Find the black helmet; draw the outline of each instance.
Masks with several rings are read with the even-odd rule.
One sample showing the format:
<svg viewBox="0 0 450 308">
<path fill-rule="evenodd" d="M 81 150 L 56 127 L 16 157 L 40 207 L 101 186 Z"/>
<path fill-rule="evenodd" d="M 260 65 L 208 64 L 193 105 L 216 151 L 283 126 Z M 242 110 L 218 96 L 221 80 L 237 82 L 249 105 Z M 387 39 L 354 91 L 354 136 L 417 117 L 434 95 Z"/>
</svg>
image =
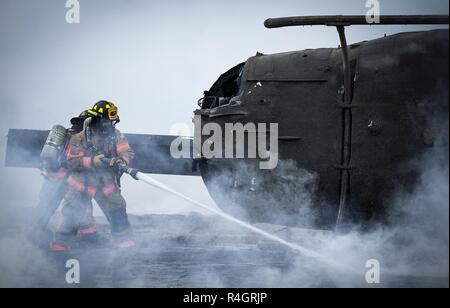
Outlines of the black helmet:
<svg viewBox="0 0 450 308">
<path fill-rule="evenodd" d="M 91 123 L 93 128 L 102 135 L 109 136 L 113 134 L 115 130 L 114 126 L 121 121 L 118 115 L 118 109 L 113 102 L 105 101 L 103 100 L 98 102 L 94 105 L 92 109 L 88 110 L 88 114 L 93 118 Z"/>
<path fill-rule="evenodd" d="M 93 117 L 96 118 L 107 119 L 116 124 L 120 121 L 119 115 L 118 114 L 118 110 L 117 105 L 116 107 L 114 103 L 107 101 L 103 100 L 98 102 L 94 105 L 92 109 L 88 110 L 88 114 Z"/>
<path fill-rule="evenodd" d="M 83 130 L 83 126 L 84 122 L 90 115 L 89 116 L 88 110 L 84 110 L 78 117 L 71 118 L 70 122 L 72 125 L 71 129 L 76 132 L 79 132 Z"/>
</svg>

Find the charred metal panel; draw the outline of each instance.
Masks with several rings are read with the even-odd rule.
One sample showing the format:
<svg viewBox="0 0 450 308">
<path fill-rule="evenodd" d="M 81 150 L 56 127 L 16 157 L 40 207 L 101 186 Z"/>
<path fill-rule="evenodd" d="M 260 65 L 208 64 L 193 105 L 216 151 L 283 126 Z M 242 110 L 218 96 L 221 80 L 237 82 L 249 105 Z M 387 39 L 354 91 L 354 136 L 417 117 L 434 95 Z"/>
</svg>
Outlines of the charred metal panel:
<svg viewBox="0 0 450 308">
<path fill-rule="evenodd" d="M 24 129 L 22 130 L 14 129 L 10 129 L 8 133 L 5 160 L 5 166 L 8 167 L 37 168 L 41 167 L 40 154 L 50 131 L 44 131 Z"/>
<path fill-rule="evenodd" d="M 267 56 L 263 55 L 250 58 L 245 67 L 245 79 L 249 81 L 327 81 L 327 73 L 329 69 L 329 60 L 332 49 L 320 49 L 312 50 L 308 50 L 284 53 L 276 54 Z"/>
<path fill-rule="evenodd" d="M 175 136 L 159 135 L 129 134 L 125 134 L 131 146 L 134 150 L 136 154 L 135 162 L 133 166 L 145 173 L 175 175 L 186 175 L 190 176 L 199 175 L 198 171 L 193 170 L 193 162 L 192 158 L 184 158 L 176 159 L 171 156 L 170 151 L 170 145 L 177 137 Z M 189 140 L 191 144 L 187 154 L 192 151 L 192 140 Z"/>
<path fill-rule="evenodd" d="M 317 176 L 317 181 L 310 192 L 314 197 L 315 214 L 319 217 L 318 227 L 334 228 L 340 192 L 340 172 L 344 167 L 350 174 L 349 194 L 346 222 L 350 216 L 362 223 L 383 214 L 383 208 L 397 189 L 413 187 L 418 177 L 419 169 L 408 166 L 408 162 L 426 152 L 432 146 L 448 147 L 448 29 L 429 32 L 406 33 L 349 46 L 350 63 L 354 94 L 350 106 L 342 105 L 343 93 L 342 49 L 309 50 L 272 55 L 259 55 L 248 60 L 243 69 L 239 91 L 230 103 L 216 108 L 198 110 L 196 114 L 202 114 L 202 125 L 212 122 L 224 127 L 225 123 L 279 123 L 279 151 L 281 163 L 277 169 L 270 171 L 257 169 L 258 160 L 244 159 L 218 159 L 202 160 L 201 172 L 209 191 L 220 207 L 234 214 L 240 214 L 237 209 L 247 209 L 247 219 L 254 221 L 264 221 L 289 225 L 304 224 L 301 220 L 302 206 L 298 201 L 305 187 L 296 184 L 302 181 L 304 170 Z M 350 110 L 350 165 L 341 165 L 343 145 L 344 110 Z M 440 136 L 446 127 L 447 136 Z"/>
<path fill-rule="evenodd" d="M 133 166 L 145 173 L 180 175 L 199 175 L 197 171 L 192 171 L 192 165 L 193 161 L 189 158 L 175 159 L 170 155 L 170 145 L 176 136 L 153 135 L 133 134 L 125 134 L 125 135 L 136 154 Z M 5 165 L 9 167 L 40 168 L 40 153 L 48 135 L 48 131 L 34 130 L 9 129 Z"/>
<path fill-rule="evenodd" d="M 246 208 L 250 221 L 269 221 L 292 225 L 301 224 L 302 205 L 298 196 L 310 189 L 309 193 L 315 197 L 314 201 L 321 209 L 318 223 L 330 228 L 335 223 L 339 193 L 339 167 L 342 139 L 342 110 L 338 105 L 342 83 L 342 62 L 340 50 L 318 49 L 272 55 L 260 55 L 249 59 L 244 67 L 238 105 L 228 105 L 203 112 L 202 124 L 213 122 L 223 127 L 227 123 L 268 123 L 278 123 L 280 140 L 279 145 L 280 165 L 276 170 L 258 170 L 257 161 L 249 159 L 239 160 L 213 159 L 203 162 L 202 174 L 209 191 L 221 207 L 230 212 L 236 203 L 240 203 L 240 208 Z M 315 175 L 315 183 L 306 188 L 296 184 L 302 180 L 302 171 Z M 210 116 L 218 113 L 223 114 L 230 113 L 229 117 L 217 118 Z M 274 193 L 268 198 L 262 197 L 267 190 Z M 289 187 L 295 191 L 283 193 Z"/>
<path fill-rule="evenodd" d="M 419 170 L 408 163 L 414 158 L 420 157 L 434 143 L 429 137 L 429 132 L 433 130 L 436 137 L 439 133 L 433 127 L 443 127 L 448 120 L 448 30 L 437 30 L 428 32 L 405 33 L 368 42 L 361 47 L 357 67 L 353 102 L 356 106 L 353 110 L 351 176 L 351 210 L 349 214 L 355 217 L 369 219 L 383 212 L 383 206 L 388 205 L 393 193 L 402 188 L 409 188 L 415 184 Z"/>
</svg>

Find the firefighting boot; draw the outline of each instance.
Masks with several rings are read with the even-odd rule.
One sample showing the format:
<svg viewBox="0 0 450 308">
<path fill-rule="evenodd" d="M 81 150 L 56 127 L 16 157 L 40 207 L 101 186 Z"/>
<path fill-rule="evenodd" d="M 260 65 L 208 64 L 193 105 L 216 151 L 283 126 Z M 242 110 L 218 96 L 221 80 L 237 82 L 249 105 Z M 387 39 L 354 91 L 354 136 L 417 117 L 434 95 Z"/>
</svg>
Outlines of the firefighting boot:
<svg viewBox="0 0 450 308">
<path fill-rule="evenodd" d="M 95 219 L 93 215 L 93 208 L 92 203 L 89 203 L 86 208 L 83 217 L 79 223 L 78 234 L 82 237 L 88 238 L 93 237 L 97 234 L 97 229 Z"/>
<path fill-rule="evenodd" d="M 59 232 L 54 235 L 54 239 L 50 242 L 49 247 L 49 251 L 54 252 L 66 252 L 70 250 L 70 245 L 71 239 L 75 238 L 76 232 L 65 233 L 61 233 Z"/>
<path fill-rule="evenodd" d="M 117 234 L 117 233 L 113 235 L 113 243 L 114 247 L 121 249 L 131 248 L 135 246 L 136 245 L 132 231 L 129 229 L 130 230 L 125 230 L 127 231 L 122 233 L 124 234 Z"/>
<path fill-rule="evenodd" d="M 128 215 L 127 217 L 126 209 L 117 209 L 110 212 L 111 224 L 111 229 L 113 244 L 116 248 L 130 248 L 135 246 L 135 242 L 132 230 L 128 220 Z"/>
<path fill-rule="evenodd" d="M 95 224 L 87 227 L 83 227 L 78 230 L 78 234 L 83 237 L 91 237 L 97 235 L 97 228 Z"/>
</svg>

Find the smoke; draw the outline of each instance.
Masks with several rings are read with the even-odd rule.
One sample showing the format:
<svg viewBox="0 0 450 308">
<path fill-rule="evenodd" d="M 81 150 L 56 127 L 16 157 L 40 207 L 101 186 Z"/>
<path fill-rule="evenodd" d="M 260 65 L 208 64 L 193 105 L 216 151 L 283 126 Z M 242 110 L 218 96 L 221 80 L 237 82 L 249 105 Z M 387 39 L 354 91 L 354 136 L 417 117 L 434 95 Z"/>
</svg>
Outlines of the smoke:
<svg viewBox="0 0 450 308">
<path fill-rule="evenodd" d="M 288 241 L 298 243 L 353 269 L 349 271 L 298 253 L 284 246 L 267 240 L 216 216 L 208 217 L 196 214 L 185 216 L 170 215 L 130 216 L 139 245 L 134 251 L 120 252 L 109 247 L 108 227 L 104 220 L 98 219 L 101 237 L 97 243 L 82 246 L 67 255 L 58 256 L 50 255 L 30 244 L 19 228 L 26 219 L 27 214 L 16 210 L 7 217 L 12 220 L 8 223 L 3 220 L 0 241 L 0 267 L 1 275 L 0 286 L 68 286 L 64 280 L 65 270 L 64 261 L 71 257 L 79 260 L 82 265 L 82 286 L 103 287 L 361 287 L 370 287 L 365 280 L 366 262 L 370 259 L 378 260 L 381 267 L 381 287 L 448 286 L 449 254 L 449 202 L 448 182 L 449 174 L 448 155 L 443 147 L 435 149 L 410 162 L 411 166 L 420 167 L 421 174 L 418 184 L 413 191 L 399 190 L 390 203 L 389 224 L 381 225 L 369 232 L 362 232 L 356 229 L 344 234 L 264 224 L 255 225 Z M 305 177 L 304 184 L 315 178 L 308 172 L 299 172 Z M 292 166 L 290 162 L 280 166 Z M 304 197 L 309 194 L 306 189 Z"/>
<path fill-rule="evenodd" d="M 313 196 L 317 191 L 318 175 L 298 167 L 294 161 L 290 160 L 279 161 L 277 168 L 273 170 L 261 170 L 256 160 L 252 162 L 235 160 L 229 164 L 223 160 L 216 161 L 208 161 L 208 170 L 204 174 L 207 178 L 205 182 L 209 191 L 219 205 L 225 210 L 235 216 L 251 222 L 271 221 L 280 225 L 300 225 L 307 226 L 313 224 L 316 213 Z"/>
<path fill-rule="evenodd" d="M 100 240 L 91 244 L 82 243 L 70 254 L 58 256 L 51 255 L 31 244 L 23 229 L 29 216 L 33 216 L 32 210 L 16 203 L 8 203 L 2 210 L 0 225 L 0 287 L 21 286 L 68 286 L 64 279 L 66 269 L 63 262 L 73 257 L 82 263 L 82 286 L 107 287 L 371 287 L 365 280 L 366 262 L 372 258 L 380 262 L 381 286 L 386 287 L 424 286 L 429 287 L 448 287 L 449 259 L 449 195 L 448 114 L 437 110 L 430 115 L 430 149 L 425 153 L 419 154 L 401 167 L 417 171 L 419 175 L 417 185 L 412 189 L 399 187 L 388 203 L 387 223 L 364 232 L 356 228 L 344 234 L 315 230 L 282 227 L 293 217 L 280 215 L 281 211 L 261 211 L 265 220 L 279 221 L 279 225 L 260 224 L 256 226 L 287 241 L 297 243 L 351 269 L 346 270 L 265 239 L 216 216 L 191 215 L 187 216 L 167 216 L 161 215 L 130 217 L 138 242 L 138 248 L 127 253 L 111 250 L 107 223 L 100 220 Z M 246 211 L 251 202 L 265 209 L 278 205 L 284 210 L 295 204 L 294 219 L 305 225 L 314 225 L 316 213 L 313 195 L 317 193 L 318 175 L 298 167 L 293 161 L 280 161 L 277 169 L 261 175 L 258 165 L 238 164 L 231 170 L 215 177 L 208 188 L 228 197 L 218 201 L 233 200 L 229 207 L 233 215 L 251 220 Z M 239 194 L 233 195 L 235 188 L 245 189 L 250 193 L 242 201 Z M 269 181 L 275 175 L 281 179 L 279 183 Z M 141 184 L 146 189 L 145 196 L 152 195 L 152 190 Z M 190 191 L 185 193 L 191 197 L 196 198 Z M 152 202 L 152 198 L 146 198 L 145 202 Z"/>
<path fill-rule="evenodd" d="M 46 252 L 39 249 L 29 241 L 26 235 L 25 228 L 28 215 L 23 207 L 12 210 L 3 206 L 1 211 L 0 232 L 0 288 L 9 287 L 38 287 L 41 285 L 51 285 L 56 277 L 54 264 L 46 256 Z"/>
<path fill-rule="evenodd" d="M 385 204 L 386 210 L 384 222 L 362 232 L 358 225 L 344 234 L 282 227 L 283 223 L 290 223 L 289 217 L 280 218 L 278 211 L 264 211 L 278 207 L 297 205 L 296 217 L 300 225 L 312 225 L 316 222 L 317 206 L 312 195 L 317 193 L 317 175 L 297 167 L 293 161 L 280 161 L 275 174 L 265 174 L 270 180 L 275 176 L 287 180 L 278 185 L 272 182 L 267 190 L 265 175 L 250 165 L 240 164 L 228 172 L 213 177 L 208 188 L 216 195 L 227 197 L 218 202 L 224 205 L 236 215 L 250 220 L 247 210 L 251 207 L 251 213 L 260 215 L 269 221 L 279 221 L 281 226 L 262 224 L 256 225 L 288 241 L 297 242 L 302 245 L 352 269 L 348 271 L 296 253 L 282 246 L 263 239 L 257 240 L 257 245 L 270 261 L 265 264 L 254 265 L 253 270 L 237 281 L 229 278 L 223 271 L 206 269 L 196 274 L 200 286 L 231 287 L 372 287 L 366 282 L 367 263 L 370 259 L 379 261 L 382 287 L 448 287 L 449 267 L 449 170 L 448 147 L 448 105 L 431 102 L 445 102 L 448 97 L 448 90 L 447 86 L 438 85 L 432 95 L 419 104 L 428 128 L 424 135 L 424 141 L 429 147 L 427 151 L 412 153 L 412 159 L 400 166 L 401 170 L 413 170 L 418 177 L 414 187 L 395 187 L 395 192 Z M 257 211 L 251 204 L 263 207 L 263 213 Z M 239 194 L 233 195 L 233 189 L 240 189 Z M 280 264 L 273 264 L 273 258 L 279 260 Z M 231 204 L 227 204 L 227 200 L 232 200 Z M 230 231 L 235 227 L 229 225 Z M 281 255 L 274 256 L 278 251 Z"/>
<path fill-rule="evenodd" d="M 449 259 L 449 180 L 448 153 L 445 148 L 436 148 L 410 163 L 410 167 L 420 168 L 421 174 L 418 184 L 413 191 L 399 190 L 392 198 L 388 215 L 389 223 L 378 226 L 367 232 L 362 232 L 356 228 L 344 234 L 334 234 L 330 232 L 308 232 L 295 228 L 289 229 L 267 225 L 260 226 L 286 239 L 299 242 L 305 246 L 352 268 L 361 274 L 357 274 L 324 264 L 317 260 L 296 254 L 291 250 L 292 257 L 287 266 L 262 266 L 257 268 L 240 282 L 239 286 L 246 287 L 370 287 L 365 280 L 366 262 L 372 258 L 380 262 L 381 286 L 386 287 L 430 286 L 448 287 Z M 208 281 L 201 286 L 211 286 L 230 287 L 223 275 L 216 272 L 202 272 L 203 281 Z M 286 249 L 263 240 L 258 246 L 270 255 L 275 251 L 285 251 Z"/>
<path fill-rule="evenodd" d="M 197 99 L 205 88 L 212 84 L 219 74 L 258 50 L 268 53 L 338 45 L 335 30 L 318 28 L 304 30 L 268 31 L 261 25 L 265 18 L 301 12 L 306 15 L 351 13 L 360 14 L 365 4 L 359 0 L 353 1 L 344 7 L 323 1 L 251 2 L 230 1 L 217 4 L 174 2 L 170 5 L 145 1 L 83 1 L 80 25 L 65 25 L 65 2 L 2 0 L 0 4 L 1 70 L 0 103 L 4 111 L 0 123 L 0 159 L 3 155 L 8 128 L 48 129 L 56 123 L 64 123 L 99 98 L 109 98 L 121 105 L 121 128 L 124 132 L 165 133 L 173 122 L 189 122 Z M 231 287 L 367 286 L 362 275 L 357 277 L 296 254 L 289 250 L 265 241 L 217 218 L 192 215 L 185 217 L 157 215 L 131 218 L 140 244 L 132 256 L 115 252 L 105 246 L 109 241 L 107 227 L 103 227 L 100 244 L 84 247 L 83 252 L 56 258 L 37 248 L 29 242 L 23 229 L 35 203 L 42 180 L 37 170 L 7 169 L 0 166 L 0 287 L 21 286 L 66 286 L 64 261 L 69 257 L 78 257 L 82 261 L 82 286 Z M 276 234 L 331 256 L 362 271 L 368 258 L 379 258 L 383 272 L 412 276 L 444 276 L 444 285 L 448 286 L 448 154 L 436 153 L 417 160 L 422 170 L 420 185 L 413 191 L 400 191 L 392 201 L 391 224 L 368 233 L 354 231 L 341 235 L 284 228 L 280 226 L 258 225 Z M 272 204 L 292 189 L 299 191 L 291 202 L 301 205 L 297 214 L 307 223 L 314 213 L 310 196 L 315 192 L 316 175 L 284 161 L 278 170 L 286 174 L 296 174 L 278 195 L 262 194 L 261 204 Z M 167 213 L 190 212 L 191 208 L 164 194 L 158 194 L 131 179 L 124 179 L 125 196 L 136 213 L 149 212 Z M 383 3 L 384 13 L 448 13 L 448 1 L 416 1 L 413 5 L 410 0 Z M 349 29 L 349 40 L 360 41 L 396 32 L 429 28 L 425 27 L 388 28 Z M 196 185 L 187 185 L 189 178 L 161 176 L 160 180 L 195 198 L 208 199 L 207 193 Z M 290 218 L 267 212 L 283 226 Z M 241 204 L 235 202 L 236 213 L 244 215 Z M 415 286 L 421 282 L 419 278 L 409 283 Z"/>
<path fill-rule="evenodd" d="M 287 229 L 280 226 L 260 225 L 265 229 L 289 241 L 297 242 L 323 255 L 328 256 L 360 273 L 356 275 L 303 256 L 294 256 L 285 266 L 262 266 L 257 268 L 240 282 L 240 286 L 249 287 L 315 287 L 319 286 L 348 287 L 368 287 L 365 277 L 367 261 L 375 259 L 380 263 L 381 287 L 392 287 L 422 286 L 429 287 L 448 287 L 449 265 L 449 170 L 448 147 L 448 105 L 443 104 L 437 105 L 428 102 L 445 102 L 449 94 L 446 86 L 438 85 L 435 95 L 423 102 L 423 115 L 427 120 L 427 129 L 424 135 L 424 142 L 431 147 L 423 153 L 416 152 L 412 159 L 401 166 L 402 170 L 415 170 L 418 176 L 415 187 L 396 187 L 395 192 L 386 203 L 386 223 L 373 226 L 369 231 L 363 231 L 357 226 L 344 234 L 325 232 L 309 232 L 295 228 Z M 290 178 L 283 189 L 271 189 L 269 194 L 263 190 L 253 194 L 251 202 L 258 205 L 269 203 L 279 205 L 281 200 L 287 200 L 286 205 L 299 204 L 299 224 L 308 225 L 308 220 L 313 224 L 316 213 L 313 209 L 315 204 L 311 195 L 316 192 L 317 176 L 297 167 L 290 161 L 279 161 L 279 172 L 287 177 L 294 173 L 295 178 Z M 211 189 L 220 191 L 230 199 L 230 179 L 239 178 L 249 183 L 256 184 L 250 180 L 255 173 L 253 169 L 239 166 L 231 173 L 227 173 L 214 179 Z M 208 272 L 204 274 L 214 286 L 231 286 L 216 272 Z M 232 208 L 235 214 L 244 216 L 250 200 L 235 200 Z M 285 248 L 271 244 L 264 240 L 258 244 L 269 254 L 274 250 L 283 250 Z M 271 213 L 270 221 L 280 220 L 276 213 Z M 293 192 L 299 195 L 290 200 L 286 195 Z M 257 185 L 246 185 L 256 189 Z"/>
</svg>

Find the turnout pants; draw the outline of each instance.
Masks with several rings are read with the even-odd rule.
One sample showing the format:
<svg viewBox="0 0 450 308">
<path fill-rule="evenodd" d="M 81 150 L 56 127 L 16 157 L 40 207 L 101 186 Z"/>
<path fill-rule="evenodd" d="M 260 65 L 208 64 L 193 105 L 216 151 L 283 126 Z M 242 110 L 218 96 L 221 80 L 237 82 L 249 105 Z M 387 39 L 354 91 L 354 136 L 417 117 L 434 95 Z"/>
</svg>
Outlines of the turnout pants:
<svg viewBox="0 0 450 308">
<path fill-rule="evenodd" d="M 57 231 L 57 240 L 66 236 L 75 235 L 79 229 L 88 228 L 94 224 L 93 218 L 87 211 L 92 208 L 92 200 L 95 196 L 96 201 L 103 206 L 108 214 L 107 217 L 110 223 L 112 235 L 116 237 L 128 236 L 131 231 L 126 210 L 126 202 L 122 195 L 115 175 L 109 171 L 99 171 L 95 173 L 74 173 L 70 175 L 67 181 L 68 185 L 68 189 L 64 197 L 62 205 L 62 214 L 63 220 Z"/>
<path fill-rule="evenodd" d="M 57 179 L 46 177 L 41 187 L 39 195 L 39 201 L 36 207 L 36 213 L 32 227 L 31 233 L 37 229 L 37 231 L 45 231 L 50 220 L 60 205 L 63 198 L 67 191 L 67 186 L 66 177 L 61 179 Z"/>
<path fill-rule="evenodd" d="M 36 209 L 36 214 L 33 222 L 31 226 L 32 228 L 31 232 L 36 231 L 45 231 L 52 217 L 60 206 L 63 199 L 68 191 L 67 174 L 57 173 L 47 173 L 44 176 L 44 180 L 39 195 L 39 200 Z M 83 218 L 83 225 L 89 225 L 90 228 L 94 221 L 92 203 L 88 202 L 84 211 L 87 216 Z M 95 199 L 105 216 L 109 220 L 109 215 L 105 198 L 100 194 L 96 194 Z"/>
</svg>

